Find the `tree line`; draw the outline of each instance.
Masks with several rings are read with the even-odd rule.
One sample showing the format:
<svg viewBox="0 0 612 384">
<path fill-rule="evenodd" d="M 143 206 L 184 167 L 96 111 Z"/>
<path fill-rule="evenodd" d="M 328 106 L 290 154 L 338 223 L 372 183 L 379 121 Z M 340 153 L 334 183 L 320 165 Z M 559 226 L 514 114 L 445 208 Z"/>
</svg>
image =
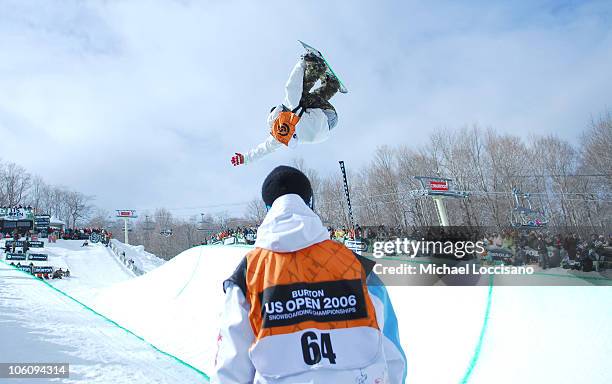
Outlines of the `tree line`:
<svg viewBox="0 0 612 384">
<path fill-rule="evenodd" d="M 92 204 L 93 197 L 65 187 L 48 184 L 39 176 L 33 175 L 21 166 L 11 162 L 4 162 L 0 160 L 0 206 L 7 207 L 32 206 L 37 214 L 46 214 L 51 215 L 63 221 L 69 226 L 73 227 L 86 224 L 94 208 Z"/>
<path fill-rule="evenodd" d="M 467 192 L 467 198 L 445 199 L 451 225 L 493 226 L 500 227 L 509 225 L 510 212 L 515 206 L 513 187 L 530 194 L 534 208 L 543 211 L 552 226 L 609 228 L 612 223 L 612 117 L 609 113 L 591 121 L 579 140 L 571 142 L 554 135 L 521 137 L 515 134 L 505 134 L 475 126 L 454 130 L 443 129 L 432 132 L 424 146 L 417 148 L 411 145 L 383 146 L 377 148 L 371 162 L 356 170 L 347 163 L 349 190 L 356 223 L 362 226 L 390 226 L 404 228 L 437 225 L 438 221 L 434 201 L 416 192 L 423 188 L 416 176 L 431 176 L 453 179 L 454 190 Z M 297 161 L 296 165 L 310 177 L 315 193 L 316 210 L 329 226 L 350 226 L 343 181 L 340 171 L 324 176 L 306 166 L 303 161 Z M 261 208 L 254 203 L 247 208 L 247 218 L 261 218 Z"/>
</svg>

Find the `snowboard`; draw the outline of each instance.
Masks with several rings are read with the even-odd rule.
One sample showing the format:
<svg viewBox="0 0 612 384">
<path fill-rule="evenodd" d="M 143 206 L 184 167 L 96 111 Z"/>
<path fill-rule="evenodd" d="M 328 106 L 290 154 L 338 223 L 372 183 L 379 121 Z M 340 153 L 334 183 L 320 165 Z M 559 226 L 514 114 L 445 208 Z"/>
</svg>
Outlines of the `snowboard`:
<svg viewBox="0 0 612 384">
<path fill-rule="evenodd" d="M 303 47 L 306 51 L 315 55 L 322 59 L 325 63 L 327 68 L 327 72 L 331 75 L 337 79 L 340 85 L 339 90 L 340 93 L 348 93 L 348 90 L 341 80 L 336 74 L 321 52 L 313 47 L 305 43 L 300 40 L 298 40 Z"/>
</svg>

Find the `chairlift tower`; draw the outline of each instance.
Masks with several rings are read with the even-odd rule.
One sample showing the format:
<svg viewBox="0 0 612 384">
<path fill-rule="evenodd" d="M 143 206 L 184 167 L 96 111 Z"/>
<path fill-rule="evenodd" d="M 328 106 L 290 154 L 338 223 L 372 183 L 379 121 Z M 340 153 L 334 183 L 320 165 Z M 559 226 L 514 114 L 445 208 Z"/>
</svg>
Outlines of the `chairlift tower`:
<svg viewBox="0 0 612 384">
<path fill-rule="evenodd" d="M 117 214 L 116 217 L 121 218 L 124 220 L 124 242 L 127 246 L 129 244 L 129 240 L 128 233 L 129 227 L 128 223 L 130 219 L 134 219 L 138 217 L 135 213 L 135 210 L 116 210 Z"/>
<path fill-rule="evenodd" d="M 154 222 L 152 221 L 148 215 L 147 216 L 146 214 L 145 219 L 143 226 L 143 229 L 146 231 L 150 231 L 154 229 Z"/>
<path fill-rule="evenodd" d="M 452 187 L 452 179 L 446 178 L 426 176 L 414 176 L 421 183 L 423 196 L 431 196 L 436 205 L 440 226 L 450 226 L 445 205 L 443 200 L 446 198 L 464 198 L 469 195 L 465 192 L 455 191 Z"/>
</svg>

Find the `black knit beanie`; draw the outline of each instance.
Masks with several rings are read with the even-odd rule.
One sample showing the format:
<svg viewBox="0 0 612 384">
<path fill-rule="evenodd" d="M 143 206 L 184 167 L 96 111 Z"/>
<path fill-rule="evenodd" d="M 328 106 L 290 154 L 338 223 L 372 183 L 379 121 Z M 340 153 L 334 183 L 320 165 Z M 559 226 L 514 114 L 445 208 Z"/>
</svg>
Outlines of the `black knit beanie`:
<svg viewBox="0 0 612 384">
<path fill-rule="evenodd" d="M 264 181 L 262 187 L 262 199 L 269 208 L 278 197 L 288 194 L 298 194 L 310 208 L 313 209 L 313 194 L 311 185 L 306 175 L 299 170 L 295 168 L 287 166 L 278 166 L 270 172 Z"/>
</svg>

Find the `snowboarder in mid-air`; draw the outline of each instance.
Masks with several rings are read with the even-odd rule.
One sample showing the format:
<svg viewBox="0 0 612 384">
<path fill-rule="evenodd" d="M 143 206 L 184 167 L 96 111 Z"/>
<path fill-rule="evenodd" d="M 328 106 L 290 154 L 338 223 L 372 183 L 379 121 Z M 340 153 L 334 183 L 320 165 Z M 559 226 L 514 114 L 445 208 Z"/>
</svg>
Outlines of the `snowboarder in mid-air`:
<svg viewBox="0 0 612 384">
<path fill-rule="evenodd" d="M 285 86 L 285 99 L 283 104 L 273 107 L 268 115 L 267 122 L 270 129 L 270 136 L 261 144 L 245 153 L 236 153 L 231 159 L 232 164 L 236 166 L 254 161 L 274 151 L 283 146 L 294 147 L 299 143 L 308 143 L 312 144 L 322 142 L 328 139 L 333 128 L 337 125 L 338 117 L 335 108 L 329 101 L 338 91 L 347 92 L 343 85 L 325 61 L 319 52 L 302 43 L 307 50 L 294 67 Z M 319 80 L 321 86 L 312 89 Z"/>
</svg>

